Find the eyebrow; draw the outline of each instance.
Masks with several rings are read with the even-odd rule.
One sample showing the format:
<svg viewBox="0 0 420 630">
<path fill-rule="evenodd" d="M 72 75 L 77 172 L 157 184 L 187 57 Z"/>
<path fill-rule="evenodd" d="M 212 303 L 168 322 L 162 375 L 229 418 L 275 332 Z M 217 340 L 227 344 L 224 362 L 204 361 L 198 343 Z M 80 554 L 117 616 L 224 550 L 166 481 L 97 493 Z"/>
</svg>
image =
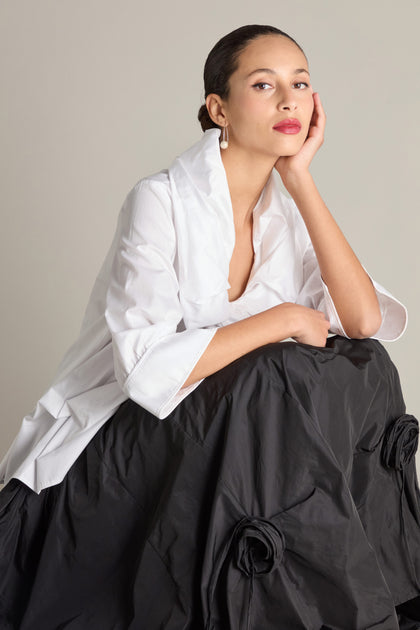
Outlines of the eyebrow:
<svg viewBox="0 0 420 630">
<path fill-rule="evenodd" d="M 272 74 L 276 74 L 276 73 L 273 69 L 267 68 L 262 68 L 254 70 L 248 74 L 246 78 L 248 78 L 252 75 L 259 72 L 266 72 Z M 293 74 L 299 74 L 303 72 L 307 73 L 310 77 L 310 73 L 304 68 L 299 68 L 295 70 L 294 70 Z"/>
</svg>

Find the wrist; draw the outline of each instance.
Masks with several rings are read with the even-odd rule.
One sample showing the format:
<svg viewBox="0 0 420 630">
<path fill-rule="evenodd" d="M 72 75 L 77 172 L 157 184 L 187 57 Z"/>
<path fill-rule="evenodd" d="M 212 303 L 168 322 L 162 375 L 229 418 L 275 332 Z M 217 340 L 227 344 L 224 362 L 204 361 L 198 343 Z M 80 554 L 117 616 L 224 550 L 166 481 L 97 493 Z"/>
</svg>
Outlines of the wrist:
<svg viewBox="0 0 420 630">
<path fill-rule="evenodd" d="M 302 328 L 302 323 L 300 313 L 300 307 L 292 302 L 286 302 L 276 306 L 272 309 L 274 317 L 273 326 L 278 336 L 279 324 L 281 321 L 282 339 L 297 337 L 299 335 Z"/>
<path fill-rule="evenodd" d="M 287 302 L 282 305 L 287 327 L 288 336 L 293 338 L 298 336 L 301 334 L 303 326 L 301 314 L 301 308 L 294 303 Z"/>
<path fill-rule="evenodd" d="M 307 170 L 303 171 L 289 173 L 283 180 L 283 183 L 289 193 L 293 196 L 297 193 L 302 191 L 306 187 L 313 185 L 314 181 L 311 173 Z"/>
</svg>

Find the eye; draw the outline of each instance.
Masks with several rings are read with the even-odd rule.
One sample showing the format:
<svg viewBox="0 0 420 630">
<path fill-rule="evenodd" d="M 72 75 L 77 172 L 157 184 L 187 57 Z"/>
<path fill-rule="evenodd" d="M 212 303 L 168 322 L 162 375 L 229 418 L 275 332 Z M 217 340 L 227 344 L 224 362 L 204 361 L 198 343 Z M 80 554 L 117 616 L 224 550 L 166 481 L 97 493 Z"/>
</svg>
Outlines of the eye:
<svg viewBox="0 0 420 630">
<path fill-rule="evenodd" d="M 265 91 L 273 86 L 266 82 L 259 82 L 255 84 L 252 87 L 257 89 L 259 91 Z M 293 85 L 298 86 L 304 86 L 297 89 L 302 89 L 310 87 L 309 86 L 309 84 L 305 82 L 298 82 Z"/>
<path fill-rule="evenodd" d="M 265 82 L 260 82 L 255 84 L 251 87 L 258 88 L 261 86 L 268 86 L 270 89 L 271 85 Z M 266 88 L 262 88 L 263 90 Z"/>
</svg>

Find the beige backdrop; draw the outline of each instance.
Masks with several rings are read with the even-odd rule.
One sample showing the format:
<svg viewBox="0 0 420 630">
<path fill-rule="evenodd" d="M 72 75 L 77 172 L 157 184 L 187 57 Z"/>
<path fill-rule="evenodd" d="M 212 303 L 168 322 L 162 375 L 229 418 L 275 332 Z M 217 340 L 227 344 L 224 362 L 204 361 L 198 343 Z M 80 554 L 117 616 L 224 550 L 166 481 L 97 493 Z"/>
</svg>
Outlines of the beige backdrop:
<svg viewBox="0 0 420 630">
<path fill-rule="evenodd" d="M 194 0 L 147 3 L 140 0 L 2 0 L 0 5 L 1 139 L 1 285 L 2 289 L 1 332 L 2 356 L 0 457 L 5 453 L 25 414 L 29 413 L 48 385 L 63 354 L 76 337 L 93 282 L 112 239 L 118 213 L 125 196 L 139 178 L 168 166 L 174 157 L 200 138 L 201 130 L 195 116 L 203 100 L 202 71 L 208 51 L 221 36 L 246 23 L 272 24 L 286 31 L 300 43 L 308 56 L 314 89 L 320 92 L 327 115 L 326 140 L 311 168 L 321 193 L 362 261 L 374 277 L 409 307 L 409 328 L 402 339 L 386 346 L 400 372 L 408 412 L 420 415 L 420 390 L 417 369 L 420 330 L 419 301 L 419 112 L 420 108 L 419 53 L 420 2 L 416 0 L 352 0 L 309 0 L 249 2 L 245 0 L 214 0 L 204 3 Z"/>
</svg>

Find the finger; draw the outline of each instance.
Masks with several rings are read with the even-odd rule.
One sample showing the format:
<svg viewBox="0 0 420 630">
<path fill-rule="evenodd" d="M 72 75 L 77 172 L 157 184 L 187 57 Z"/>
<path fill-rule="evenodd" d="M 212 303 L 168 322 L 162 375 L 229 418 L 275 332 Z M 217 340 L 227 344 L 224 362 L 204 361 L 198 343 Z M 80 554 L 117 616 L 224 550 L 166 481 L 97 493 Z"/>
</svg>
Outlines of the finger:
<svg viewBox="0 0 420 630">
<path fill-rule="evenodd" d="M 314 94 L 314 102 L 316 111 L 321 120 L 325 120 L 326 119 L 326 115 L 322 104 L 320 96 L 318 92 L 317 92 L 315 93 Z"/>
<path fill-rule="evenodd" d="M 318 114 L 320 113 L 314 113 L 311 119 L 308 135 L 311 137 L 315 135 L 318 136 L 318 134 L 323 135 L 323 131 L 325 126 L 325 119 L 321 118 L 323 117 Z"/>
<path fill-rule="evenodd" d="M 319 138 L 323 140 L 326 123 L 326 116 L 317 109 L 317 113 L 313 115 L 313 117 L 311 121 L 308 135 L 312 137 L 313 136 Z"/>
</svg>

